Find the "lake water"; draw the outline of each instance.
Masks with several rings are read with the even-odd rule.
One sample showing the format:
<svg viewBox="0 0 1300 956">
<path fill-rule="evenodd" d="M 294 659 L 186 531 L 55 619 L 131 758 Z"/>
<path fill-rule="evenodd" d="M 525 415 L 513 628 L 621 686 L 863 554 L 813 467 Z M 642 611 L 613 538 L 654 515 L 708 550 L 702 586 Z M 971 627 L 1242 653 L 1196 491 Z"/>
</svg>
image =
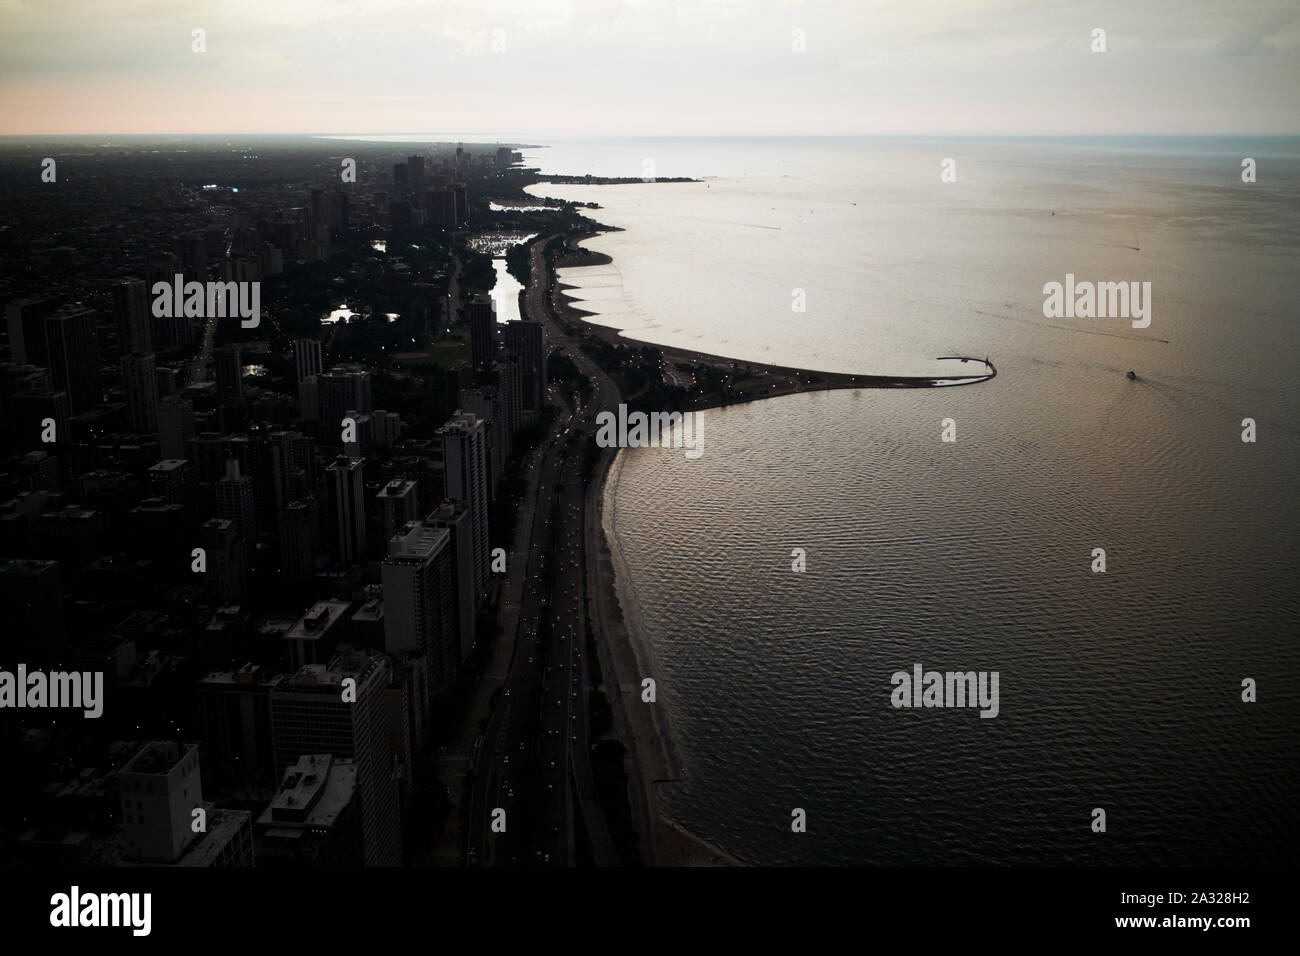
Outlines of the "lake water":
<svg viewBox="0 0 1300 956">
<path fill-rule="evenodd" d="M 999 373 L 990 383 L 954 389 L 809 393 L 704 413 L 704 456 L 647 448 L 622 452 L 607 488 L 606 521 L 617 551 L 619 591 L 632 629 L 648 648 L 684 779 L 658 789 L 668 815 L 738 856 L 757 863 L 1190 864 L 1294 861 L 1300 714 L 1297 576 L 1297 277 L 1300 247 L 1300 149 L 1293 140 L 1110 141 L 666 140 L 560 144 L 525 156 L 547 171 L 640 177 L 649 158 L 657 176 L 707 176 L 703 183 L 531 187 L 535 195 L 601 203 L 593 218 L 624 229 L 586 243 L 613 256 L 613 266 L 563 272 L 582 306 L 631 337 L 747 359 L 844 372 L 930 374 L 943 355 L 990 356 Z M 893 709 L 891 674 L 924 669 L 1000 672 L 1000 714 L 987 720 L 972 709 Z M 1045 318 L 1044 283 L 1077 280 L 1151 282 L 1151 320 Z M 808 811 L 808 833 L 790 833 L 792 809 Z M 1244 156 L 1258 160 L 1258 183 L 1241 183 Z M 1258 681 L 1258 703 L 1241 702 L 1242 679 Z M 1091 832 L 1094 807 L 1107 810 L 1107 833 Z M 807 571 L 790 571 L 794 548 L 806 549 Z M 1106 573 L 1092 573 L 1094 548 L 1106 549 Z M 940 181 L 943 159 L 955 159 L 956 182 Z M 1258 441 L 1242 442 L 1243 418 L 1255 420 Z M 942 420 L 951 418 L 957 441 L 940 441 Z"/>
</svg>

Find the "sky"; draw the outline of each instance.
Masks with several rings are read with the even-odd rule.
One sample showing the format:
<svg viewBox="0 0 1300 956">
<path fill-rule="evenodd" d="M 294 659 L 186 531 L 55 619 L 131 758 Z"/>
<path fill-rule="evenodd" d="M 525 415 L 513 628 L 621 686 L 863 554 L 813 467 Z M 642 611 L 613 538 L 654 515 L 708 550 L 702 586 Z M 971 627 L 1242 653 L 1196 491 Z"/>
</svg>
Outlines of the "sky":
<svg viewBox="0 0 1300 956">
<path fill-rule="evenodd" d="M 647 0 L 0 0 L 0 134 L 365 133 L 505 133 L 535 135 L 892 135 L 1300 134 L 1300 2 L 1296 0 L 897 0 L 706 0 L 680 3 Z M 1097 28 L 1105 31 L 1105 52 L 1093 52 Z M 194 30 L 203 29 L 203 52 L 195 52 Z"/>
</svg>

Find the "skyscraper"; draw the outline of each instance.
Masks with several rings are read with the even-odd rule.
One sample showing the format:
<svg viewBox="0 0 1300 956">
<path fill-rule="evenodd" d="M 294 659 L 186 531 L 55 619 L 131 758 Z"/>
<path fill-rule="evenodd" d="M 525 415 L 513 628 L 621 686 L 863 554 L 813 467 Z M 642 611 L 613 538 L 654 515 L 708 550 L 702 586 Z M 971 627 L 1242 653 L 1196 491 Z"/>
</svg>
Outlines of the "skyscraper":
<svg viewBox="0 0 1300 956">
<path fill-rule="evenodd" d="M 471 531 L 474 591 L 476 595 L 481 592 L 487 579 L 489 558 L 488 537 L 487 439 L 485 425 L 472 413 L 459 411 L 438 430 L 443 450 L 444 472 L 447 497 L 463 503 L 468 511 Z"/>
<path fill-rule="evenodd" d="M 371 373 L 360 365 L 341 365 L 316 376 L 321 426 L 321 444 L 337 447 L 342 443 L 337 440 L 341 433 L 341 423 L 349 409 L 368 415 L 373 409 L 371 382 Z"/>
<path fill-rule="evenodd" d="M 451 538 L 449 547 L 453 560 L 453 568 L 456 578 L 456 626 L 459 642 L 458 659 L 461 664 L 467 659 L 472 650 L 475 638 L 475 611 L 476 605 L 474 576 L 472 531 L 468 510 L 463 504 L 445 499 L 433 512 L 426 516 L 424 523 L 429 526 L 448 529 Z"/>
<path fill-rule="evenodd" d="M 198 684 L 202 706 L 205 750 L 209 757 L 208 766 L 215 777 L 238 781 L 256 780 L 268 784 L 275 780 L 270 713 L 269 692 L 282 681 L 283 677 L 248 662 L 237 670 L 210 673 Z"/>
<path fill-rule="evenodd" d="M 349 437 L 342 442 L 344 454 L 350 457 L 364 458 L 371 453 L 373 446 L 373 423 L 370 415 L 350 408 L 344 412 L 344 420 L 350 420 Z"/>
<path fill-rule="evenodd" d="M 201 525 L 201 541 L 205 552 L 207 593 L 209 599 L 224 605 L 243 603 L 247 595 L 247 571 L 243 546 L 233 522 L 229 519 L 213 518 Z"/>
<path fill-rule="evenodd" d="M 507 353 L 493 365 L 493 377 L 502 407 L 506 429 L 505 446 L 507 460 L 513 447 L 514 436 L 521 426 L 523 418 L 522 397 L 522 364 L 515 355 Z"/>
<path fill-rule="evenodd" d="M 479 418 L 485 428 L 485 449 L 487 501 L 492 502 L 497 484 L 501 477 L 507 455 L 508 439 L 505 411 L 498 389 L 494 386 L 461 389 L 460 406 L 463 411 L 471 413 Z"/>
<path fill-rule="evenodd" d="M 318 375 L 322 369 L 322 356 L 321 343 L 315 339 L 294 339 L 293 344 L 296 374 L 296 383 L 300 386 L 304 379 L 312 375 Z"/>
<path fill-rule="evenodd" d="M 363 473 L 364 462 L 358 459 L 340 456 L 327 468 L 335 530 L 336 557 L 341 564 L 346 565 L 358 561 L 366 549 L 366 528 Z"/>
<path fill-rule="evenodd" d="M 418 190 L 422 185 L 424 181 L 425 169 L 425 158 L 422 156 L 410 156 L 407 162 L 407 176 L 409 185 L 412 190 Z"/>
<path fill-rule="evenodd" d="M 274 510 L 277 515 L 292 501 L 309 499 L 316 495 L 317 481 L 317 467 L 316 444 L 312 438 L 296 431 L 278 430 L 270 433 L 268 442 L 271 459 L 271 481 L 274 487 Z"/>
<path fill-rule="evenodd" d="M 67 391 L 73 415 L 77 415 L 99 403 L 102 398 L 100 383 L 100 362 L 96 328 L 96 314 L 94 310 L 78 305 L 69 305 L 44 318 L 45 339 L 48 352 L 47 357 L 54 389 Z"/>
<path fill-rule="evenodd" d="M 46 299 L 32 297 L 11 302 L 5 307 L 11 355 L 14 363 L 46 366 L 48 356 L 45 339 L 44 318 L 54 310 L 54 303 Z"/>
<path fill-rule="evenodd" d="M 242 361 L 240 350 L 237 345 L 225 345 L 214 350 L 217 388 L 219 400 L 224 404 L 231 405 L 239 403 L 243 398 Z"/>
<path fill-rule="evenodd" d="M 190 399 L 178 396 L 170 396 L 161 400 L 158 404 L 157 409 L 160 451 L 164 458 L 185 458 L 188 452 L 188 442 L 195 434 L 194 410 L 193 403 Z"/>
<path fill-rule="evenodd" d="M 123 355 L 134 352 L 149 352 L 153 351 L 152 336 L 151 312 L 145 280 L 135 278 L 125 278 L 114 283 L 112 287 L 113 310 L 118 333 L 120 350 Z"/>
<path fill-rule="evenodd" d="M 299 382 L 299 398 L 298 407 L 300 416 L 307 421 L 318 421 L 320 417 L 319 394 L 319 375 L 310 375 Z"/>
<path fill-rule="evenodd" d="M 451 184 L 451 189 L 455 198 L 457 228 L 464 224 L 468 216 L 468 205 L 467 188 L 465 183 L 456 182 Z"/>
<path fill-rule="evenodd" d="M 207 240 L 202 232 L 194 231 L 176 237 L 176 255 L 186 279 L 191 279 L 202 282 L 208 278 L 208 262 L 209 252 Z"/>
<path fill-rule="evenodd" d="M 390 665 L 385 657 L 358 648 L 344 647 L 329 665 L 307 665 L 270 691 L 273 745 L 277 774 L 281 776 L 305 754 L 328 754 L 353 761 L 356 767 L 360 804 L 365 862 L 366 866 L 397 866 L 402 858 L 398 790 L 392 767 L 386 690 L 390 676 Z"/>
<path fill-rule="evenodd" d="M 384 527 L 385 541 L 396 534 L 408 523 L 417 519 L 419 509 L 417 483 L 409 480 L 395 479 L 386 483 L 376 496 Z"/>
<path fill-rule="evenodd" d="M 435 228 L 450 231 L 456 229 L 456 204 L 454 192 L 447 187 L 425 190 L 425 206 L 428 225 Z"/>
<path fill-rule="evenodd" d="M 329 217 L 327 203 L 327 195 L 323 189 L 316 188 L 311 190 L 311 222 L 312 238 L 317 241 L 322 242 L 329 240 Z"/>
<path fill-rule="evenodd" d="M 375 445 L 385 450 L 390 449 L 401 438 L 401 416 L 397 413 L 378 409 L 371 415 L 372 429 L 372 435 Z"/>
<path fill-rule="evenodd" d="M 125 354 L 121 360 L 121 369 L 123 390 L 132 426 L 136 431 L 151 432 L 158 428 L 158 393 L 154 354 L 150 352 Z"/>
<path fill-rule="evenodd" d="M 334 192 L 329 195 L 328 205 L 329 227 L 333 232 L 343 232 L 349 229 L 349 205 L 348 194 L 341 192 Z"/>
<path fill-rule="evenodd" d="M 471 357 L 473 365 L 476 370 L 493 361 L 495 354 L 496 321 L 494 301 L 485 294 L 480 294 L 469 304 L 469 316 L 471 339 Z"/>
<path fill-rule="evenodd" d="M 216 482 L 217 504 L 217 517 L 230 520 L 233 524 L 243 546 L 247 573 L 253 573 L 256 541 L 256 518 L 253 482 L 249 477 L 241 477 L 239 462 L 229 458 L 225 463 L 226 475 Z"/>
<path fill-rule="evenodd" d="M 502 327 L 504 342 L 507 349 L 519 358 L 521 365 L 521 404 L 524 412 L 538 412 L 544 404 L 547 386 L 543 326 L 536 322 L 523 320 L 505 323 Z"/>
<path fill-rule="evenodd" d="M 198 476 L 195 464 L 187 459 L 164 459 L 151 466 L 147 472 L 150 495 L 163 499 L 167 503 L 191 507 L 195 506 L 198 489 Z"/>
<path fill-rule="evenodd" d="M 456 586 L 449 530 L 412 522 L 388 541 L 389 553 L 383 563 L 385 651 L 392 654 L 416 651 L 424 654 L 429 663 L 429 682 L 434 693 L 444 690 L 454 678 L 459 659 L 459 636 L 456 630 Z"/>
<path fill-rule="evenodd" d="M 315 502 L 293 501 L 288 504 L 281 515 L 278 538 L 281 552 L 281 571 L 284 582 L 290 586 L 299 587 L 310 582 L 315 566 Z"/>
</svg>

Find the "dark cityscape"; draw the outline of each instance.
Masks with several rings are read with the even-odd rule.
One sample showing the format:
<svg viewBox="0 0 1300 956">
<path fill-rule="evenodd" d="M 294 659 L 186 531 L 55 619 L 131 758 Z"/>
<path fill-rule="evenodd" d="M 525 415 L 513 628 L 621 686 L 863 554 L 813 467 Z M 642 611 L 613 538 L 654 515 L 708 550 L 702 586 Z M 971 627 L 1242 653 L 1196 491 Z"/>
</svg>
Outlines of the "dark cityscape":
<svg viewBox="0 0 1300 956">
<path fill-rule="evenodd" d="M 1295 265 L 1300 244 L 1300 8 L 1288 1 L 1070 4 L 1060 0 L 859 4 L 814 0 L 284 0 L 278 3 L 0 1 L 0 854 L 0 921 L 15 940 L 156 938 L 191 945 L 387 946 L 390 932 L 540 943 L 542 927 L 679 941 L 682 929 L 727 925 L 771 944 L 815 926 L 945 942 L 1205 937 L 1227 945 L 1284 926 L 1282 883 L 1300 859 L 1300 593 Z"/>
<path fill-rule="evenodd" d="M 22 785 L 6 789 L 5 857 L 20 864 L 353 865 L 640 862 L 598 651 L 587 623 L 585 504 L 596 457 L 590 397 L 616 387 L 593 353 L 614 373 L 650 360 L 596 347 L 549 309 L 543 262 L 585 230 L 571 203 L 542 209 L 521 188 L 538 178 L 511 145 L 427 149 L 410 156 L 371 146 L 252 141 L 83 147 L 59 158 L 62 189 L 54 202 L 25 171 L 31 150 L 11 148 L 4 158 L 5 206 L 16 221 L 3 227 L 9 351 L 4 380 L 3 597 L 13 616 L 8 666 L 102 677 L 101 710 L 90 723 L 36 710 L 3 726 Z M 500 842 L 468 823 L 489 804 L 522 809 Z M 494 253 L 527 290 L 513 302 L 492 298 Z M 144 807 L 122 779 L 152 773 L 158 803 Z M 236 307 L 233 289 L 258 288 L 259 314 Z M 101 210 L 93 225 L 76 210 Z M 190 826 L 200 808 L 208 827 Z"/>
</svg>

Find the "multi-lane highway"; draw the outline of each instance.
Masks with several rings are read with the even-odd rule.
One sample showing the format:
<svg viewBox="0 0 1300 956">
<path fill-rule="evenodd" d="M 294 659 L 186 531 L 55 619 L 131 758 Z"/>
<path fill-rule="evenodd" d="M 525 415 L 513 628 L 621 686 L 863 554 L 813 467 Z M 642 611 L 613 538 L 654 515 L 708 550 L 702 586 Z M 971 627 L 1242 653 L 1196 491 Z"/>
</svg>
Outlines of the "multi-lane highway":
<svg viewBox="0 0 1300 956">
<path fill-rule="evenodd" d="M 469 865 L 570 865 L 577 862 L 578 828 L 582 828 L 592 861 L 602 865 L 617 862 L 596 793 L 589 757 L 584 569 L 585 488 L 581 473 L 583 448 L 594 429 L 599 400 L 570 407 L 556 389 L 549 398 L 562 409 L 558 423 L 527 463 L 537 489 L 526 553 L 511 556 L 526 563 L 509 670 L 475 753 L 466 854 Z M 528 317 L 546 324 L 549 342 L 585 365 L 590 361 L 548 321 L 545 309 L 545 268 L 539 243 L 534 246 L 533 279 L 524 303 Z"/>
</svg>

